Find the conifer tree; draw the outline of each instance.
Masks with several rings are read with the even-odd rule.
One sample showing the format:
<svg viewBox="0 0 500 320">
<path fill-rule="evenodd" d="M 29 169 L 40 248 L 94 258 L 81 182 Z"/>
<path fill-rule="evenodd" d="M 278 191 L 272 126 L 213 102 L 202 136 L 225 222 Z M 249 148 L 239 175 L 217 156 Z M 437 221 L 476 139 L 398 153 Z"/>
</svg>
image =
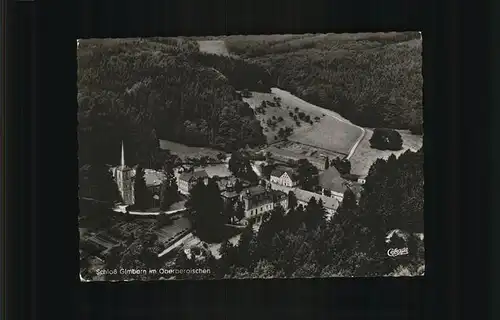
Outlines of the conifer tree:
<svg viewBox="0 0 500 320">
<path fill-rule="evenodd" d="M 178 188 L 175 176 L 173 171 L 172 166 L 167 166 L 164 171 L 166 176 L 162 184 L 161 193 L 160 205 L 160 209 L 165 211 L 169 209 L 169 207 L 179 199 Z"/>
<path fill-rule="evenodd" d="M 117 184 L 112 174 L 112 173 L 106 165 L 96 164 L 97 165 L 92 165 L 86 175 L 82 174 L 80 178 L 80 181 L 82 192 L 86 192 L 90 191 L 90 194 L 83 194 L 84 196 L 88 196 L 97 200 L 113 203 L 119 202 L 121 199 Z"/>
<path fill-rule="evenodd" d="M 297 200 L 296 196 L 294 192 L 290 190 L 288 193 L 288 209 L 294 209 L 297 205 Z"/>
<path fill-rule="evenodd" d="M 144 169 L 139 165 L 136 170 L 136 173 L 134 181 L 134 207 L 141 210 L 147 209 L 151 203 L 151 195 L 146 185 L 144 173 Z"/>
<path fill-rule="evenodd" d="M 241 179 L 237 179 L 235 183 L 234 188 L 235 192 L 239 193 L 243 190 L 243 186 L 241 181 L 239 180 Z"/>
<path fill-rule="evenodd" d="M 324 220 L 325 211 L 321 199 L 318 201 L 313 197 L 312 196 L 308 203 L 305 210 L 305 221 L 307 228 L 311 230 L 312 229 L 316 228 L 322 220 Z"/>
<path fill-rule="evenodd" d="M 218 185 L 214 179 L 210 179 L 206 186 L 202 181 L 198 182 L 193 188 L 190 193 L 190 197 L 186 203 L 186 207 L 189 212 L 189 216 L 196 234 L 203 240 L 214 240 L 221 236 L 221 230 L 225 222 L 223 214 L 224 204 L 219 191 Z"/>
</svg>

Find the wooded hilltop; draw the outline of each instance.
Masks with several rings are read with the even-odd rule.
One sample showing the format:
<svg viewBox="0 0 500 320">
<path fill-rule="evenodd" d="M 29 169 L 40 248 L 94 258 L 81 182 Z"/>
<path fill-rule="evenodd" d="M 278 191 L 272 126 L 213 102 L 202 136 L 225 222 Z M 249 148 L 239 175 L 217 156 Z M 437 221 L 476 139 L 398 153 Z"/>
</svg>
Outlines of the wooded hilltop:
<svg viewBox="0 0 500 320">
<path fill-rule="evenodd" d="M 260 124 L 256 119 L 253 112 L 236 91 L 238 84 L 254 90 L 260 89 L 256 79 L 262 79 L 261 75 L 255 76 L 251 83 L 251 74 L 266 73 L 259 67 L 243 61 L 236 62 L 199 53 L 197 42 L 179 39 L 164 39 L 160 42 L 152 40 L 81 40 L 78 52 L 78 106 L 80 163 L 114 163 L 122 139 L 127 145 L 127 161 L 146 164 L 154 160 L 158 142 L 157 138 L 166 139 L 191 145 L 209 146 L 229 151 L 249 145 L 254 146 L 266 142 Z"/>
</svg>

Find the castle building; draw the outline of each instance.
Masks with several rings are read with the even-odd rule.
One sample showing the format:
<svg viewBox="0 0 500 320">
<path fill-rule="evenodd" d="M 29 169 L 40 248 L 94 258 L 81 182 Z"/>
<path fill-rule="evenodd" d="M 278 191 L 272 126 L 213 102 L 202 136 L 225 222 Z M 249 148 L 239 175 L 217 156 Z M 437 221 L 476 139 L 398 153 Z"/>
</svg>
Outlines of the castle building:
<svg viewBox="0 0 500 320">
<path fill-rule="evenodd" d="M 133 182 L 134 170 L 125 164 L 124 149 L 123 141 L 122 140 L 121 157 L 121 161 L 120 166 L 116 167 L 114 171 L 115 178 L 123 203 L 127 205 L 131 205 L 134 204 L 134 193 L 133 186 L 134 186 Z"/>
<path fill-rule="evenodd" d="M 288 199 L 287 195 L 283 192 L 277 190 L 273 190 L 268 187 L 266 188 L 262 186 L 258 185 L 258 186 L 248 188 L 240 194 L 240 201 L 244 203 L 245 218 L 249 218 L 259 216 L 265 213 L 273 210 L 276 206 L 281 205 L 285 210 L 288 206 Z"/>
</svg>

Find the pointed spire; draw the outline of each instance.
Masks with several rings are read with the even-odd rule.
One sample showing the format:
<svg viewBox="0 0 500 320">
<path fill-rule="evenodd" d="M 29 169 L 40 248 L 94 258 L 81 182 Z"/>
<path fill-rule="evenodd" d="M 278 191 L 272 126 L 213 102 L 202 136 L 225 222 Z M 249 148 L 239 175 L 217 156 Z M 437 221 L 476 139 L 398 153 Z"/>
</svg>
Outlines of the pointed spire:
<svg viewBox="0 0 500 320">
<path fill-rule="evenodd" d="M 121 167 L 125 167 L 125 161 L 124 152 L 124 148 L 123 139 L 122 141 L 121 156 Z"/>
</svg>

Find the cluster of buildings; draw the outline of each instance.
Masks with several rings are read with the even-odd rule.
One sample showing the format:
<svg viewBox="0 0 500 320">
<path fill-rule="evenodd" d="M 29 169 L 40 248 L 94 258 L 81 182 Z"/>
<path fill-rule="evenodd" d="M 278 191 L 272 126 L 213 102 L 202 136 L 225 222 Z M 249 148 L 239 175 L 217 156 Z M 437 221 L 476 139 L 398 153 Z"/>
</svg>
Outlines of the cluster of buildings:
<svg viewBox="0 0 500 320">
<path fill-rule="evenodd" d="M 237 178 L 233 177 L 216 178 L 224 203 L 228 206 L 234 206 L 239 202 L 243 204 L 244 210 L 244 218 L 258 217 L 272 210 L 278 205 L 288 208 L 288 192 L 293 191 L 299 204 L 306 205 L 312 197 L 323 202 L 326 211 L 331 214 L 335 213 L 342 200 L 345 189 L 357 187 L 346 182 L 336 168 L 332 167 L 320 172 L 318 179 L 319 183 L 318 189 L 313 192 L 302 189 L 299 184 L 298 174 L 294 168 L 282 165 L 276 168 L 271 172 L 269 181 L 266 186 L 251 186 L 242 180 L 236 189 Z M 121 164 L 112 169 L 119 190 L 125 205 L 130 205 L 134 203 L 133 179 L 135 175 L 135 169 L 127 166 L 124 160 L 124 148 L 122 144 Z M 182 172 L 178 177 L 178 189 L 181 194 L 188 195 L 194 186 L 200 182 L 207 184 L 210 177 L 205 170 Z M 145 170 L 146 184 L 154 195 L 153 201 L 159 201 L 159 197 L 162 180 L 161 173 L 150 170 Z"/>
<path fill-rule="evenodd" d="M 235 178 L 222 178 L 218 181 L 221 192 L 221 196 L 226 206 L 235 207 L 238 202 L 243 203 L 244 213 L 244 218 L 259 218 L 265 213 L 273 210 L 277 205 L 281 205 L 283 208 L 288 209 L 288 192 L 291 191 L 295 194 L 298 204 L 306 206 L 313 196 L 316 200 L 321 200 L 326 210 L 329 214 L 334 214 L 342 200 L 344 191 L 349 187 L 341 177 L 340 173 L 334 168 L 330 168 L 322 172 L 318 177 L 320 190 L 317 192 L 308 191 L 300 188 L 298 176 L 296 172 L 293 168 L 283 166 L 275 169 L 271 172 L 269 182 L 264 186 L 260 185 L 254 186 L 244 185 L 242 190 L 235 190 Z M 203 170 L 185 173 L 179 175 L 179 190 L 186 195 L 196 183 L 201 182 L 207 183 L 209 178 L 207 173 Z"/>
<path fill-rule="evenodd" d="M 234 178 L 220 178 L 218 181 L 221 192 L 221 196 L 226 207 L 231 207 L 235 208 L 238 202 L 242 202 L 244 213 L 244 219 L 258 217 L 272 210 L 279 205 L 286 209 L 288 206 L 288 196 L 285 192 L 271 189 L 270 184 L 265 187 L 261 185 L 251 186 L 245 182 L 241 182 L 242 190 L 236 190 L 235 186 L 237 180 Z M 179 191 L 184 194 L 188 194 L 193 187 L 198 183 L 203 183 L 207 184 L 209 178 L 207 173 L 203 170 L 187 172 L 181 174 L 178 179 Z"/>
<path fill-rule="evenodd" d="M 348 187 L 349 187 L 341 177 L 340 173 L 333 167 L 326 170 L 322 171 L 318 178 L 319 182 L 319 188 L 318 192 L 313 192 L 302 189 L 300 187 L 297 174 L 293 169 L 284 167 L 285 168 L 278 168 L 272 171 L 270 177 L 270 181 L 273 188 L 283 190 L 293 191 L 299 204 L 306 205 L 313 196 L 317 200 L 321 200 L 327 212 L 331 214 L 335 213 L 335 212 L 343 198 L 343 194 Z"/>
</svg>

